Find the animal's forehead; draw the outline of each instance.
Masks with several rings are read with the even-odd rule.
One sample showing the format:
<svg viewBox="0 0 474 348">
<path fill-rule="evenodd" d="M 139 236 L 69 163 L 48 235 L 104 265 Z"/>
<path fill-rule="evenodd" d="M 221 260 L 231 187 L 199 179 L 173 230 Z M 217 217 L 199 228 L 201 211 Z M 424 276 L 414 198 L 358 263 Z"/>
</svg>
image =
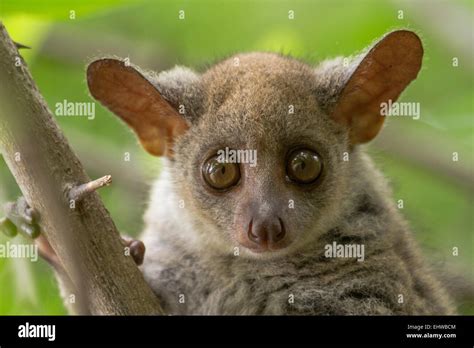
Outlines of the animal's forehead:
<svg viewBox="0 0 474 348">
<path fill-rule="evenodd" d="M 253 53 L 245 53 L 235 55 L 217 64 L 208 70 L 205 74 L 218 74 L 222 72 L 232 75 L 263 75 L 270 74 L 275 76 L 289 74 L 293 74 L 310 73 L 311 69 L 309 65 L 290 57 L 285 57 L 275 53 L 267 53 L 255 52 Z"/>
<path fill-rule="evenodd" d="M 233 144 L 260 144 L 265 147 L 276 147 L 279 143 L 296 142 L 301 138 L 314 139 L 320 138 L 320 132 L 327 132 L 327 117 L 318 105 L 316 89 L 316 77 L 312 67 L 293 59 L 267 53 L 254 53 L 234 56 L 210 69 L 203 77 L 207 98 L 206 113 L 200 117 L 200 131 L 204 134 L 213 134 L 215 141 Z"/>
<path fill-rule="evenodd" d="M 270 53 L 251 53 L 236 55 L 216 65 L 204 74 L 203 79 L 207 97 L 207 109 L 214 112 L 224 106 L 247 109 L 249 111 L 257 111 L 265 104 L 264 110 L 269 110 L 271 106 L 295 105 L 302 98 L 314 94 L 315 86 L 315 76 L 312 68 L 305 64 L 293 59 Z"/>
</svg>

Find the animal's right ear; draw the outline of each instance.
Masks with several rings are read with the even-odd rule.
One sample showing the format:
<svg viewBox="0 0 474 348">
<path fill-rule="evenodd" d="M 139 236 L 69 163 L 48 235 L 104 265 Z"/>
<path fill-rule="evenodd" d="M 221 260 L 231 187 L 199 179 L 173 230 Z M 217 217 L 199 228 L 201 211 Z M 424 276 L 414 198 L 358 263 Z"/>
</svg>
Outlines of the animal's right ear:
<svg viewBox="0 0 474 348">
<path fill-rule="evenodd" d="M 352 144 L 364 143 L 375 137 L 380 130 L 385 118 L 381 114 L 381 105 L 390 101 L 395 102 L 404 89 L 416 78 L 422 64 L 423 50 L 420 38 L 413 32 L 405 30 L 398 30 L 387 34 L 374 45 L 370 49 L 363 57 L 344 86 L 332 116 L 336 121 L 349 126 L 350 140 Z"/>
<path fill-rule="evenodd" d="M 114 59 L 100 59 L 88 65 L 87 74 L 88 87 L 92 96 L 127 123 L 137 135 L 143 147 L 151 154 L 157 156 L 165 155 L 171 158 L 173 143 L 176 137 L 182 134 L 189 128 L 188 124 L 172 105 L 165 100 L 153 84 L 135 68 L 122 61 Z"/>
<path fill-rule="evenodd" d="M 422 42 L 416 33 L 405 30 L 399 30 L 388 33 L 363 54 L 347 64 L 341 59 L 323 62 L 316 71 L 319 88 L 320 101 L 322 106 L 335 121 L 345 126 L 348 132 L 350 143 L 354 145 L 367 142 L 374 138 L 381 129 L 385 117 L 381 113 L 383 103 L 395 102 L 404 89 L 416 78 L 422 64 L 423 50 Z"/>
</svg>

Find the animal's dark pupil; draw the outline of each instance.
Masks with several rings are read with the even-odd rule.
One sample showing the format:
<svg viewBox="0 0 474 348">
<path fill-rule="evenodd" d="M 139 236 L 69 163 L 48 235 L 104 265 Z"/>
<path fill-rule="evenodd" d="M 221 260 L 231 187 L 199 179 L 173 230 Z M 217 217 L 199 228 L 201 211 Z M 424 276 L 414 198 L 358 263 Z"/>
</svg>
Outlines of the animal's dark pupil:
<svg viewBox="0 0 474 348">
<path fill-rule="evenodd" d="M 300 164 L 301 170 L 304 170 L 306 166 L 306 163 L 303 161 L 301 161 Z"/>
<path fill-rule="evenodd" d="M 224 166 L 220 167 L 222 168 L 221 171 L 222 175 L 224 175 L 226 170 L 226 167 Z"/>
</svg>

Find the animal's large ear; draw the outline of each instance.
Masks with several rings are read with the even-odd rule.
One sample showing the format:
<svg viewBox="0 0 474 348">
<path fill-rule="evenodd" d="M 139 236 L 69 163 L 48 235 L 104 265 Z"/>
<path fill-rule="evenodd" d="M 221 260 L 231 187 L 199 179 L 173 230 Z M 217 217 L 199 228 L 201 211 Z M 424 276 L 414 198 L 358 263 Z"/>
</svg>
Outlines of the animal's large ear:
<svg viewBox="0 0 474 348">
<path fill-rule="evenodd" d="M 399 30 L 388 34 L 371 47 L 356 67 L 352 67 L 353 71 L 342 90 L 332 113 L 333 119 L 349 127 L 349 132 L 351 144 L 363 143 L 371 140 L 377 135 L 381 128 L 385 117 L 381 115 L 381 104 L 390 100 L 394 102 L 411 81 L 415 79 L 421 67 L 423 52 L 422 44 L 418 36 L 411 31 Z"/>
<path fill-rule="evenodd" d="M 87 71 L 87 81 L 91 95 L 127 123 L 136 133 L 143 147 L 151 154 L 157 156 L 165 155 L 171 157 L 173 141 L 179 135 L 185 132 L 189 127 L 183 117 L 162 96 L 155 86 L 144 76 L 138 70 L 122 61 L 114 59 L 101 59 L 89 64 Z"/>
</svg>

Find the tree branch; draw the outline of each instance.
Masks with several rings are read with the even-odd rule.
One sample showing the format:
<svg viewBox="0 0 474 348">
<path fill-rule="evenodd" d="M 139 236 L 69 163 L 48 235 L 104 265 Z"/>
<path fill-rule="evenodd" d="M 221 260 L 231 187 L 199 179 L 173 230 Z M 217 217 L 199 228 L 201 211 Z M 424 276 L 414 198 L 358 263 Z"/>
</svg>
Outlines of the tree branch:
<svg viewBox="0 0 474 348">
<path fill-rule="evenodd" d="M 100 188 L 106 186 L 110 185 L 112 181 L 112 178 L 109 174 L 100 178 L 81 185 L 71 187 L 68 193 L 69 200 L 76 201 L 80 201 L 86 196 Z"/>
<path fill-rule="evenodd" d="M 91 181 L 85 172 L 53 118 L 52 114 L 32 79 L 25 64 L 2 23 L 0 23 L 0 149 L 26 200 L 33 209 L 39 213 L 42 230 L 58 257 L 77 294 L 80 304 L 80 313 L 119 315 L 163 314 L 160 304 L 130 256 L 125 256 L 118 231 L 96 192 L 91 192 L 70 207 L 68 194 L 71 187 L 78 187 Z"/>
</svg>

